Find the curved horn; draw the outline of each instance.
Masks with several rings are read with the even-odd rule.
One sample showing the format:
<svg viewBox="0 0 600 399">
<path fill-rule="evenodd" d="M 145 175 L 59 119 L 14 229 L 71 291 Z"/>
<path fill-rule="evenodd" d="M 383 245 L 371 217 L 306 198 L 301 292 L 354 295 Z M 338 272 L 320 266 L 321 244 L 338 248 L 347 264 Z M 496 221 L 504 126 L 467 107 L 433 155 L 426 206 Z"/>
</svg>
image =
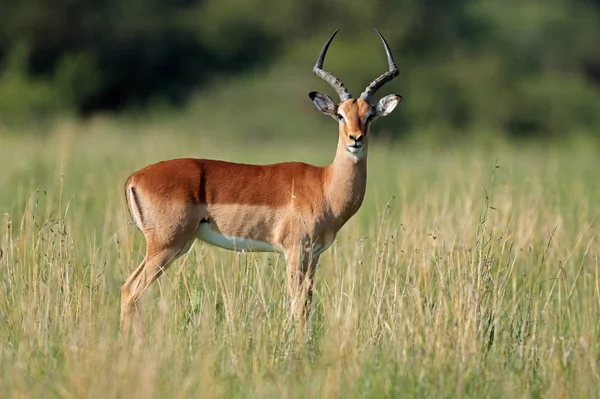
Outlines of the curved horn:
<svg viewBox="0 0 600 399">
<path fill-rule="evenodd" d="M 342 81 L 330 73 L 322 69 L 325 56 L 330 45 L 333 39 L 339 31 L 339 27 L 330 37 L 323 47 L 316 63 L 313 69 L 313 73 L 319 77 L 327 82 L 337 93 L 340 97 L 341 101 L 345 101 L 352 98 L 350 94 L 342 82 Z"/>
<path fill-rule="evenodd" d="M 368 102 L 378 89 L 379 89 L 385 84 L 393 79 L 400 74 L 397 66 L 394 61 L 391 51 L 385 39 L 381 33 L 376 29 L 375 29 L 381 40 L 384 46 L 386 53 L 389 67 L 389 71 L 383 74 L 376 79 L 370 84 L 369 84 L 365 90 L 359 97 Z"/>
</svg>

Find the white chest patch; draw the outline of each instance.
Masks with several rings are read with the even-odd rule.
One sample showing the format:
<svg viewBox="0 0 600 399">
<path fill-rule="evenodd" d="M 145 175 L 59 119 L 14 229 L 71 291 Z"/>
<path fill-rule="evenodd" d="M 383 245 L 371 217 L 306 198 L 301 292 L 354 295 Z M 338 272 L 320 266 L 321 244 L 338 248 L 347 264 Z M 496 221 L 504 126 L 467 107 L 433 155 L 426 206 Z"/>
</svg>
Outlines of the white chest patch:
<svg viewBox="0 0 600 399">
<path fill-rule="evenodd" d="M 196 232 L 196 236 L 203 241 L 221 248 L 237 251 L 254 252 L 276 252 L 283 253 L 280 249 L 264 242 L 254 240 L 235 237 L 221 234 L 212 230 L 209 223 L 201 223 Z"/>
<path fill-rule="evenodd" d="M 347 156 L 351 158 L 354 162 L 357 162 L 364 158 L 365 154 L 365 150 L 361 148 L 362 149 L 357 150 L 352 148 L 353 147 L 349 147 L 347 152 L 346 153 Z"/>
</svg>

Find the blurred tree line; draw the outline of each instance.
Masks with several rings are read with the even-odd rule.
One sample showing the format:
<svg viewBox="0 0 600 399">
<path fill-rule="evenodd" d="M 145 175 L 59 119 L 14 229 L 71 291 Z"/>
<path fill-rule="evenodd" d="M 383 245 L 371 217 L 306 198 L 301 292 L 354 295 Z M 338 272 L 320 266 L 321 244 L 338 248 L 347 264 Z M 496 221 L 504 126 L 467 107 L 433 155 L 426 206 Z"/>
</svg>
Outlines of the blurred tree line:
<svg viewBox="0 0 600 399">
<path fill-rule="evenodd" d="M 439 124 L 455 130 L 488 125 L 517 135 L 563 134 L 574 130 L 597 132 L 600 125 L 600 0 L 532 0 L 510 1 L 484 0 L 371 0 L 364 2 L 350 0 L 99 0 L 24 0 L 0 3 L 0 120 L 6 123 L 39 120 L 66 111 L 85 116 L 96 112 L 138 110 L 157 104 L 185 105 L 192 94 L 218 81 L 291 60 L 298 48 L 311 48 L 306 63 L 311 66 L 327 36 L 338 26 L 342 31 L 325 65 L 346 80 L 368 82 L 386 69 L 382 50 L 371 28 L 378 27 L 388 39 L 401 70 L 403 86 L 411 99 L 405 102 L 403 122 L 408 125 Z"/>
</svg>

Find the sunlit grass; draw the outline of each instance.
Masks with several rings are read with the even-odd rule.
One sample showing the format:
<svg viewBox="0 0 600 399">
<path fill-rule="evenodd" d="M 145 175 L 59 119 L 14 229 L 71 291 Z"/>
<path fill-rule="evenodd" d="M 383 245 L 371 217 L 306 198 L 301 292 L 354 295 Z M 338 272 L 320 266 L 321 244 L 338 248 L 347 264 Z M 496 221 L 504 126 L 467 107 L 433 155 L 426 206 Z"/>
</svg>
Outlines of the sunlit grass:
<svg viewBox="0 0 600 399">
<path fill-rule="evenodd" d="M 179 156 L 207 157 L 259 163 L 296 160 L 325 165 L 334 157 L 335 129 L 322 136 L 264 143 L 215 137 L 201 132 L 183 135 L 161 127 L 136 130 L 102 121 L 90 126 L 62 125 L 43 136 L 6 136 L 0 139 L 0 250 L 0 392 L 3 397 L 350 397 L 598 397 L 600 334 L 600 282 L 598 258 L 599 160 L 592 148 L 537 148 L 502 144 L 494 148 L 460 145 L 444 148 L 372 141 L 367 196 L 361 211 L 343 228 L 334 244 L 320 259 L 311 332 L 307 338 L 288 320 L 283 260 L 276 255 L 232 253 L 199 243 L 172 267 L 143 298 L 148 338 L 138 347 L 120 347 L 117 341 L 120 284 L 144 257 L 143 239 L 128 217 L 122 191 L 126 176 L 148 163 Z"/>
</svg>

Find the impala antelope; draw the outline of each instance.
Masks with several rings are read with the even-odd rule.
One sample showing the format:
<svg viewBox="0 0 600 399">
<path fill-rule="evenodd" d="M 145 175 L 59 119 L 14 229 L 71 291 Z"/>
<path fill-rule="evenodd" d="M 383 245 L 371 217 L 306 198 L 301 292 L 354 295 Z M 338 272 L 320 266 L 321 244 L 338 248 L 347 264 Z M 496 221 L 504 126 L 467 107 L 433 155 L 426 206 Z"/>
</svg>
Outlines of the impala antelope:
<svg viewBox="0 0 600 399">
<path fill-rule="evenodd" d="M 386 52 L 389 70 L 369 84 L 359 98 L 354 99 L 340 80 L 322 68 L 325 56 L 338 28 L 327 40 L 313 69 L 314 74 L 327 82 L 341 98 L 339 104 L 326 94 L 312 91 L 309 95 L 317 109 L 338 121 L 339 137 L 335 156 L 331 164 L 323 167 L 297 162 L 287 162 L 268 165 L 251 165 L 207 159 L 174 159 L 152 164 L 132 174 L 126 181 L 125 191 L 128 208 L 135 223 L 146 237 L 146 257 L 121 286 L 121 330 L 130 331 L 132 322 L 135 335 L 142 335 L 142 323 L 136 303 L 146 288 L 161 275 L 172 262 L 188 251 L 196 238 L 228 250 L 283 253 L 286 262 L 287 282 L 292 315 L 303 320 L 310 311 L 315 270 L 320 256 L 333 242 L 339 230 L 360 208 L 365 194 L 367 174 L 367 155 L 370 125 L 378 117 L 388 115 L 403 100 L 399 94 L 392 94 L 381 98 L 374 107 L 369 103 L 376 91 L 399 74 L 388 44 L 380 32 L 376 29 Z"/>
</svg>

